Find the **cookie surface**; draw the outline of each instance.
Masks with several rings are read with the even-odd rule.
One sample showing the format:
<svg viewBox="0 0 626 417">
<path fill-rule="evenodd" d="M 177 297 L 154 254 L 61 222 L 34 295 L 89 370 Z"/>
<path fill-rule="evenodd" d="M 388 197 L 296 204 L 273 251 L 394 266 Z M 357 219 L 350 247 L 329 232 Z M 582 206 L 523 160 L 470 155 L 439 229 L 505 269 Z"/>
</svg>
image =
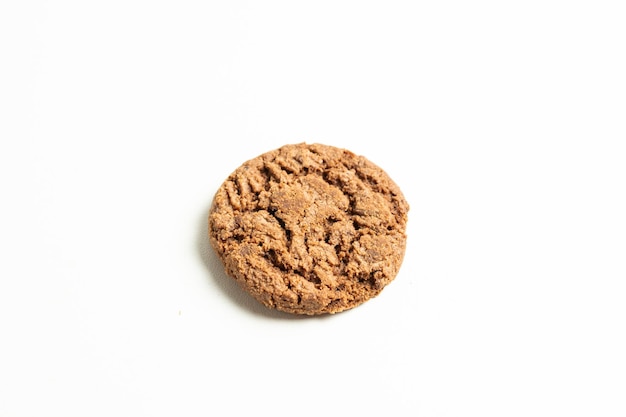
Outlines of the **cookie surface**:
<svg viewBox="0 0 626 417">
<path fill-rule="evenodd" d="M 301 143 L 282 147 L 245 162 L 228 177 L 216 192 L 209 215 L 209 235 L 211 244 L 224 264 L 226 272 L 254 297 L 268 307 L 290 313 L 313 315 L 338 312 L 355 307 L 378 295 L 397 275 L 405 253 L 407 216 L 409 207 L 400 189 L 381 168 L 363 157 L 346 150 L 326 145 Z"/>
</svg>

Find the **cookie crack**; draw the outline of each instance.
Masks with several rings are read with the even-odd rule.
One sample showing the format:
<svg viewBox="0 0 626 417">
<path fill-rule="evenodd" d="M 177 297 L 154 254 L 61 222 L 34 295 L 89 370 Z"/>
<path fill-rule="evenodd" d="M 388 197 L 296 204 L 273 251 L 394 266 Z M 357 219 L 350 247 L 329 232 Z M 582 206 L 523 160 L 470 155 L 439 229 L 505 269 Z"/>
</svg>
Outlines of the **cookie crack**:
<svg viewBox="0 0 626 417">
<path fill-rule="evenodd" d="M 265 181 L 264 187 L 265 191 L 269 191 L 271 186 L 272 181 L 273 182 L 280 181 L 280 177 L 276 178 L 275 176 L 275 172 L 272 171 L 269 166 L 267 162 L 263 164 L 263 165 L 259 170 L 259 171 L 263 177 L 264 177 Z"/>
<path fill-rule="evenodd" d="M 275 249 L 270 249 L 266 252 L 265 252 L 264 256 L 270 263 L 281 271 L 284 272 L 288 272 L 289 268 L 279 259 L 279 256 Z"/>
<path fill-rule="evenodd" d="M 292 239 L 292 231 L 288 229 L 285 222 L 277 213 L 277 209 L 275 208 L 270 208 L 266 211 L 273 217 L 274 217 L 280 226 L 282 230 L 284 230 L 286 238 L 287 246 L 289 247 L 291 243 Z"/>
</svg>

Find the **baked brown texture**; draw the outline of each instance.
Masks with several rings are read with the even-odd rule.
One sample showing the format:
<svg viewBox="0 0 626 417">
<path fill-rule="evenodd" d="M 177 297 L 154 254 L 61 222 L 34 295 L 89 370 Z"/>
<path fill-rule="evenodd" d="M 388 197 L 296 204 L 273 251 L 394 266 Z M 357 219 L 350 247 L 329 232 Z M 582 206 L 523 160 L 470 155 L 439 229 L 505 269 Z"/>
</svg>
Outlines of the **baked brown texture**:
<svg viewBox="0 0 626 417">
<path fill-rule="evenodd" d="M 245 162 L 226 179 L 215 195 L 209 215 L 209 235 L 211 243 L 224 265 L 226 272 L 254 297 L 268 307 L 290 313 L 312 315 L 340 312 L 357 306 L 377 295 L 396 277 L 405 254 L 408 204 L 399 188 L 382 169 L 364 157 L 346 150 L 326 145 L 301 143 L 282 147 Z"/>
</svg>

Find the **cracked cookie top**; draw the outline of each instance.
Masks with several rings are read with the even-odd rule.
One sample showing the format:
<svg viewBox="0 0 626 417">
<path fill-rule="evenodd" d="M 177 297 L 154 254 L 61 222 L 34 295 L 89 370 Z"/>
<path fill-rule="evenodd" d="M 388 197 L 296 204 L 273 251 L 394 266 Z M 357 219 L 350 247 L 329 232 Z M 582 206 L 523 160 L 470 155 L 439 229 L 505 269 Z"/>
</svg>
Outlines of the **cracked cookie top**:
<svg viewBox="0 0 626 417">
<path fill-rule="evenodd" d="M 211 243 L 224 265 L 226 272 L 256 299 L 268 307 L 290 313 L 313 315 L 340 312 L 357 306 L 379 294 L 397 275 L 405 253 L 408 204 L 399 188 L 382 169 L 370 161 L 347 150 L 325 145 L 304 143 L 284 146 L 245 162 L 226 179 L 215 195 L 209 215 L 209 235 Z"/>
</svg>

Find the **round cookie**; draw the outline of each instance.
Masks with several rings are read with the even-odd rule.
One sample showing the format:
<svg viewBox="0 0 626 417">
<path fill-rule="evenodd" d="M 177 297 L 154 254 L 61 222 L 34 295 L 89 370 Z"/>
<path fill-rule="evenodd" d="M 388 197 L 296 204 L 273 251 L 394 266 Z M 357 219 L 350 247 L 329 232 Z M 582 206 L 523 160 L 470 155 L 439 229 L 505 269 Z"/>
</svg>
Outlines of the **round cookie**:
<svg viewBox="0 0 626 417">
<path fill-rule="evenodd" d="M 209 214 L 209 235 L 211 244 L 224 264 L 226 272 L 254 297 L 268 307 L 291 313 L 312 315 L 340 312 L 357 306 L 379 294 L 397 275 L 405 253 L 408 204 L 399 188 L 382 169 L 370 161 L 347 150 L 325 145 L 301 143 L 282 147 L 247 161 L 232 173 L 218 189 Z"/>
</svg>

